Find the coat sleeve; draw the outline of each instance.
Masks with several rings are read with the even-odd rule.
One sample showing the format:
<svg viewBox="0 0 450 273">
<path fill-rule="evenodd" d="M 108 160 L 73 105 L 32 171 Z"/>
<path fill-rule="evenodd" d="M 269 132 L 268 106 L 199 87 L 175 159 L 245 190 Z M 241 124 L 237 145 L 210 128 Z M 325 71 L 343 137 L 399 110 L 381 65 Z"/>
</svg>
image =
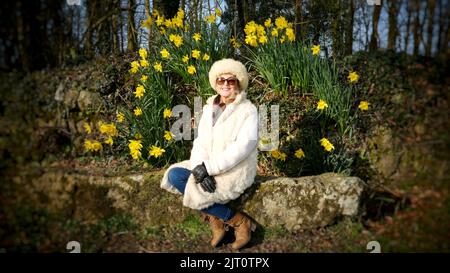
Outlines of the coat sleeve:
<svg viewBox="0 0 450 273">
<path fill-rule="evenodd" d="M 250 155 L 253 150 L 257 147 L 258 139 L 258 115 L 255 108 L 255 111 L 245 119 L 242 127 L 241 128 L 235 141 L 228 146 L 223 152 L 216 157 L 205 160 L 204 163 L 209 175 L 217 175 L 223 173 L 232 168 Z"/>
<path fill-rule="evenodd" d="M 205 114 L 207 111 L 205 106 L 203 109 L 202 115 L 200 119 L 198 130 L 197 138 L 194 139 L 193 143 L 193 147 L 191 151 L 191 154 L 190 159 L 191 169 L 195 168 L 195 167 L 203 162 L 209 158 L 208 155 L 206 148 L 205 141 L 205 134 L 207 129 L 206 125 L 206 120 L 207 118 Z"/>
</svg>

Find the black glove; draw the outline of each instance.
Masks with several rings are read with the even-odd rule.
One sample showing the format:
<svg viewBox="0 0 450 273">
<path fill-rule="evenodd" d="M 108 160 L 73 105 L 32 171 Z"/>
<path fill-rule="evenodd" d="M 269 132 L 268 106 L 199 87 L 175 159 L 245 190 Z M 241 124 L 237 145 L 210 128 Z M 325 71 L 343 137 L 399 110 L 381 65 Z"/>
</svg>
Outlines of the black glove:
<svg viewBox="0 0 450 273">
<path fill-rule="evenodd" d="M 204 179 L 206 177 L 209 175 L 205 166 L 204 163 L 198 165 L 191 171 L 196 181 L 196 183 L 201 183 Z"/>
<path fill-rule="evenodd" d="M 203 180 L 200 184 L 200 185 L 204 191 L 211 193 L 213 193 L 215 191 L 216 187 L 216 182 L 213 176 L 208 176 L 203 179 Z"/>
</svg>

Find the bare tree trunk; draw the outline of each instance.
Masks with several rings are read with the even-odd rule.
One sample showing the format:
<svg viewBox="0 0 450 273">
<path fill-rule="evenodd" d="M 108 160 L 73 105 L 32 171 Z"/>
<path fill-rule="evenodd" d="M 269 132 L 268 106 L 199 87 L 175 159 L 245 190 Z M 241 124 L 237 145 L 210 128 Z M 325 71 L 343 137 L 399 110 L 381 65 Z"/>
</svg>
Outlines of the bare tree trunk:
<svg viewBox="0 0 450 273">
<path fill-rule="evenodd" d="M 84 55 L 88 56 L 89 57 L 93 55 L 93 27 L 96 14 L 96 0 L 86 1 L 87 9 L 87 14 L 86 33 L 84 51 Z"/>
<path fill-rule="evenodd" d="M 256 12 L 256 0 L 247 0 L 248 4 L 249 11 L 248 12 L 249 16 L 248 21 L 254 20 L 256 17 L 255 18 Z"/>
<path fill-rule="evenodd" d="M 201 0 L 199 2 L 198 14 L 199 18 L 197 23 L 198 23 L 197 29 L 200 30 L 202 19 L 203 21 L 203 1 Z"/>
<path fill-rule="evenodd" d="M 408 48 L 410 36 L 411 24 L 412 8 L 411 4 L 410 4 L 409 0 L 405 0 L 407 12 L 407 19 L 406 26 L 405 37 L 404 41 L 405 47 L 404 51 L 407 52 L 408 52 Z"/>
<path fill-rule="evenodd" d="M 296 34 L 296 38 L 302 40 L 304 39 L 303 27 L 301 25 L 302 19 L 303 21 L 302 6 L 302 0 L 294 0 L 295 2 L 295 24 Z"/>
<path fill-rule="evenodd" d="M 381 10 L 382 4 L 383 6 L 383 2 L 384 1 L 380 0 L 381 4 L 379 5 L 375 5 L 374 8 L 373 17 L 372 32 L 370 41 L 369 46 L 369 50 L 372 51 L 376 51 L 378 48 L 379 37 L 378 32 L 378 26 Z"/>
<path fill-rule="evenodd" d="M 16 2 L 16 8 L 20 13 L 20 15 L 16 17 L 17 19 L 16 26 L 17 24 L 17 31 L 19 58 L 21 63 L 21 67 L 23 70 L 27 70 L 29 66 L 30 60 L 29 62 L 29 57 L 26 51 L 26 47 L 25 32 L 24 20 L 25 20 L 23 15 L 22 8 L 23 4 L 21 0 L 20 0 Z"/>
<path fill-rule="evenodd" d="M 137 40 L 135 24 L 135 16 L 134 18 L 135 10 L 136 0 L 129 0 L 128 3 L 128 15 L 127 40 L 127 51 L 131 52 L 136 50 L 137 48 Z"/>
<path fill-rule="evenodd" d="M 121 52 L 120 48 L 119 33 L 119 25 L 121 25 L 119 20 L 120 16 L 121 9 L 120 6 L 120 0 L 113 0 L 113 7 L 115 10 L 111 18 L 112 34 L 112 40 L 113 42 L 112 51 L 115 55 Z"/>
<path fill-rule="evenodd" d="M 124 52 L 125 44 L 125 36 L 124 29 L 125 23 L 124 25 L 125 19 L 123 15 L 122 10 L 121 11 L 119 15 L 119 19 L 120 25 L 119 23 L 120 31 L 120 51 L 123 52 Z"/>
<path fill-rule="evenodd" d="M 450 39 L 450 7 L 447 6 L 446 19 L 447 23 L 446 25 L 446 29 L 444 33 L 444 36 L 442 46 L 442 52 L 445 59 L 448 60 L 450 56 L 450 48 L 448 45 L 448 43 Z"/>
<path fill-rule="evenodd" d="M 145 8 L 145 12 L 146 16 L 145 20 L 151 16 L 150 5 L 150 0 L 144 0 Z M 151 46 L 152 36 L 151 30 L 152 32 L 152 28 L 150 26 L 148 29 L 148 47 L 150 50 Z"/>
<path fill-rule="evenodd" d="M 425 48 L 425 54 L 428 58 L 429 57 L 431 56 L 432 44 L 433 33 L 434 23 L 435 7 L 436 3 L 435 0 L 428 0 L 428 14 L 427 33 L 427 40 Z"/>
<path fill-rule="evenodd" d="M 246 24 L 250 21 L 249 18 L 249 8 L 248 1 L 250 0 L 243 0 L 242 3 L 243 16 L 244 22 L 243 26 L 245 27 Z"/>
<path fill-rule="evenodd" d="M 414 0 L 413 5 L 414 3 L 414 10 L 415 14 L 413 26 L 413 35 L 414 43 L 413 54 L 414 56 L 418 56 L 419 52 L 420 40 L 420 1 L 418 0 Z"/>
<path fill-rule="evenodd" d="M 353 33 L 354 17 L 355 9 L 354 0 L 349 0 L 349 8 L 347 16 L 345 31 L 345 47 L 344 51 L 345 55 L 350 55 L 352 54 L 353 44 Z"/>
<path fill-rule="evenodd" d="M 398 5 L 396 0 L 388 0 L 388 19 L 389 23 L 388 40 L 388 44 L 387 48 L 393 50 L 395 50 L 396 46 L 396 38 L 398 34 L 397 18 L 398 14 Z"/>
<path fill-rule="evenodd" d="M 236 1 L 235 4 L 237 5 L 236 8 L 238 12 L 238 19 L 239 25 L 241 32 L 244 28 L 246 23 L 247 13 L 245 9 L 246 6 L 244 2 L 247 0 L 242 0 L 244 1 Z"/>
<path fill-rule="evenodd" d="M 331 25 L 332 47 L 333 55 L 334 57 L 338 57 L 342 56 L 342 51 L 343 47 L 342 42 L 342 34 L 343 34 L 340 29 L 341 23 L 341 15 L 340 17 L 341 11 L 341 0 L 337 0 L 339 1 L 333 1 L 333 5 L 332 10 L 334 14 L 336 14 L 331 20 Z"/>
</svg>

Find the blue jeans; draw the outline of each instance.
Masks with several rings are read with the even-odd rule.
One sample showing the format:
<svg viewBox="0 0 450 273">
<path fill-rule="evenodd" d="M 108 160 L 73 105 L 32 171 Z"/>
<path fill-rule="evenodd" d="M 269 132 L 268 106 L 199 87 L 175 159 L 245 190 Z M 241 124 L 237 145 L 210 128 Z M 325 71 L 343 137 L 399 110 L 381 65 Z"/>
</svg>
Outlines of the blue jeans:
<svg viewBox="0 0 450 273">
<path fill-rule="evenodd" d="M 191 173 L 189 169 L 178 167 L 174 167 L 169 171 L 168 176 L 169 183 L 179 190 L 184 195 L 185 188 L 189 177 Z M 218 217 L 224 221 L 228 221 L 233 217 L 235 213 L 228 207 L 220 203 L 216 203 L 211 206 L 207 208 L 201 210 L 202 212 Z"/>
</svg>

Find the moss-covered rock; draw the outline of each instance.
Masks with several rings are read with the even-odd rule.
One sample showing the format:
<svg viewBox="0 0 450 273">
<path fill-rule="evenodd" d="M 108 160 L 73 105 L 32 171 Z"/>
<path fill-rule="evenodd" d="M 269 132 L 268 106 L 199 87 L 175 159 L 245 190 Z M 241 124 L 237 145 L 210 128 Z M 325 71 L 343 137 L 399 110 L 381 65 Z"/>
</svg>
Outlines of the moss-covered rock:
<svg viewBox="0 0 450 273">
<path fill-rule="evenodd" d="M 74 170 L 53 169 L 35 176 L 19 176 L 14 179 L 15 188 L 21 188 L 19 196 L 39 207 L 53 213 L 62 214 L 75 219 L 95 223 L 96 219 L 109 217 L 116 212 L 126 212 L 133 216 L 138 224 L 148 226 L 170 225 L 178 223 L 193 211 L 182 206 L 182 199 L 181 195 L 172 194 L 160 188 L 160 182 L 165 170 L 136 174 L 125 174 L 111 177 L 103 174 L 89 174 Z M 255 184 L 238 199 L 230 205 L 242 209 L 259 223 L 269 227 L 282 226 L 291 231 L 325 226 L 332 223 L 339 215 L 353 215 L 357 214 L 360 195 L 363 189 L 363 183 L 359 178 L 342 176 L 332 173 L 327 173 L 322 175 L 296 178 L 277 178 L 269 179 L 263 182 L 260 177 Z"/>
<path fill-rule="evenodd" d="M 265 226 L 274 227 L 280 225 L 284 226 L 287 230 L 291 231 L 322 227 L 333 223 L 336 218 L 343 215 L 353 216 L 357 214 L 359 204 L 360 196 L 363 190 L 363 181 L 356 177 L 348 177 L 332 173 L 326 173 L 321 175 L 295 178 L 291 178 L 283 177 L 271 179 L 261 183 L 257 183 L 252 190 L 244 194 L 236 203 L 259 223 Z"/>
</svg>

